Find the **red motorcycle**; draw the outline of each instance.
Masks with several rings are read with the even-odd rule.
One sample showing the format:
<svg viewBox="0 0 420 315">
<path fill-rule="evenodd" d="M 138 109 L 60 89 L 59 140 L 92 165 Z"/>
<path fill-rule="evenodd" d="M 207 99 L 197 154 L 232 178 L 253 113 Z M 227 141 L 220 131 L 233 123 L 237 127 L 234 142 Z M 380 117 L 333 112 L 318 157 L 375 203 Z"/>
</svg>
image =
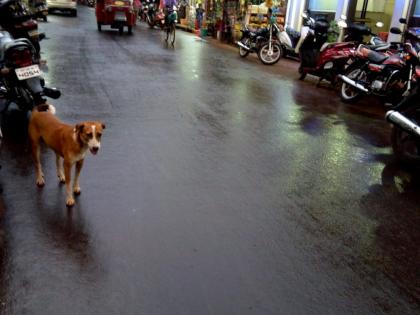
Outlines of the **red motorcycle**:
<svg viewBox="0 0 420 315">
<path fill-rule="evenodd" d="M 416 70 L 414 61 L 417 60 L 417 51 L 410 43 L 406 43 L 401 47 L 399 52 L 380 53 L 373 50 L 366 46 L 362 45 L 356 50 L 353 57 L 354 61 L 346 70 L 345 74 L 339 76 L 342 81 L 341 90 L 341 97 L 343 101 L 350 103 L 355 101 L 364 94 L 372 94 L 377 95 L 385 99 L 387 103 L 394 104 L 398 102 L 411 91 L 411 79 Z"/>
</svg>

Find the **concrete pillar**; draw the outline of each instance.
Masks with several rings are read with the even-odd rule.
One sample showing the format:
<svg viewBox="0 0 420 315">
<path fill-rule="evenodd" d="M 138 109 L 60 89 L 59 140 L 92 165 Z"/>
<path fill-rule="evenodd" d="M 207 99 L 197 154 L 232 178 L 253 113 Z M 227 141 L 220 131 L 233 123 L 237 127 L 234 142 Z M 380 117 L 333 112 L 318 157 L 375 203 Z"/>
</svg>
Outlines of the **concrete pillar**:
<svg viewBox="0 0 420 315">
<path fill-rule="evenodd" d="M 337 7 L 336 15 L 335 16 L 335 20 L 339 20 L 341 17 L 341 15 L 345 15 L 347 17 L 349 5 L 349 0 L 338 0 Z"/>
<path fill-rule="evenodd" d="M 285 22 L 286 26 L 290 27 L 296 30 L 300 31 L 302 24 L 302 20 L 301 15 L 304 10 L 306 2 L 306 0 L 290 0 L 292 1 L 288 1 L 288 6 L 286 14 L 286 20 Z"/>
<path fill-rule="evenodd" d="M 407 18 L 408 18 L 408 13 L 410 5 L 410 0 L 396 0 L 395 3 L 393 16 L 391 22 L 391 26 L 389 27 L 397 27 L 401 29 L 402 30 L 404 29 L 403 25 L 399 22 L 400 17 Z M 397 42 L 401 41 L 401 35 L 397 35 L 389 33 L 388 40 L 388 42 Z"/>
</svg>

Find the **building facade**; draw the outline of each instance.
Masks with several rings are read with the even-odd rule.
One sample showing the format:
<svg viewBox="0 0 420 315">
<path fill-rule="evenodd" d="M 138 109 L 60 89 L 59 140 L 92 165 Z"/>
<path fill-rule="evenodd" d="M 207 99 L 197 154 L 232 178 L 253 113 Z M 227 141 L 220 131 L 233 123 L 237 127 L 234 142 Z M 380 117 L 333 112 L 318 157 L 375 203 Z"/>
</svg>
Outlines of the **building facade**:
<svg viewBox="0 0 420 315">
<path fill-rule="evenodd" d="M 409 19 L 409 26 L 420 26 L 420 0 L 293 0 L 289 6 L 285 24 L 300 31 L 302 24 L 301 13 L 309 9 L 313 15 L 322 16 L 330 20 L 339 20 L 344 14 L 348 21 L 352 21 L 369 25 L 375 33 L 385 34 L 389 41 L 400 41 L 400 36 L 387 33 L 391 27 L 403 27 L 399 21 L 401 17 Z M 375 24 L 379 21 L 383 22 L 384 26 L 378 29 Z"/>
</svg>

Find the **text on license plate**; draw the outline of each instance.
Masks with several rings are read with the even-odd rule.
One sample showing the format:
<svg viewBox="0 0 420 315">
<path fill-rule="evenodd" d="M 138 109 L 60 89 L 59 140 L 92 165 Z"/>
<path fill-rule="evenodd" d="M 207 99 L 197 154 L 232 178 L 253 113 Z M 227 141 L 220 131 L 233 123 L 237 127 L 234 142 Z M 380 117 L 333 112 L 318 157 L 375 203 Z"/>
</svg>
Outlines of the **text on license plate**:
<svg viewBox="0 0 420 315">
<path fill-rule="evenodd" d="M 42 73 L 38 65 L 31 65 L 31 66 L 15 69 L 15 72 L 19 80 L 24 80 L 35 77 L 40 76 Z"/>
</svg>

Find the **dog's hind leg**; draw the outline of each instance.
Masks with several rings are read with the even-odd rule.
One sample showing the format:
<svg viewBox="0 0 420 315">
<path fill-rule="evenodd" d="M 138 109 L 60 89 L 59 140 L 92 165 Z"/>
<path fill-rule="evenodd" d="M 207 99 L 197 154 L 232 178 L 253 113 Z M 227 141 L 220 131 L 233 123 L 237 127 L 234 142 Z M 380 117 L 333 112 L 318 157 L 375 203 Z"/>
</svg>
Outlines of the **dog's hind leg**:
<svg viewBox="0 0 420 315">
<path fill-rule="evenodd" d="M 60 183 L 65 183 L 65 176 L 64 176 L 62 163 L 60 155 L 56 154 L 56 162 L 57 176 L 59 180 Z"/>
<path fill-rule="evenodd" d="M 74 205 L 75 201 L 73 196 L 73 192 L 71 188 L 71 173 L 72 163 L 64 159 L 64 171 L 66 187 L 66 204 L 68 207 L 72 207 Z"/>
<path fill-rule="evenodd" d="M 75 173 L 75 177 L 73 186 L 73 190 L 76 195 L 78 195 L 81 193 L 81 189 L 79 183 L 79 177 L 81 170 L 83 166 L 84 161 L 83 159 L 77 162 L 76 161 Z"/>
</svg>

